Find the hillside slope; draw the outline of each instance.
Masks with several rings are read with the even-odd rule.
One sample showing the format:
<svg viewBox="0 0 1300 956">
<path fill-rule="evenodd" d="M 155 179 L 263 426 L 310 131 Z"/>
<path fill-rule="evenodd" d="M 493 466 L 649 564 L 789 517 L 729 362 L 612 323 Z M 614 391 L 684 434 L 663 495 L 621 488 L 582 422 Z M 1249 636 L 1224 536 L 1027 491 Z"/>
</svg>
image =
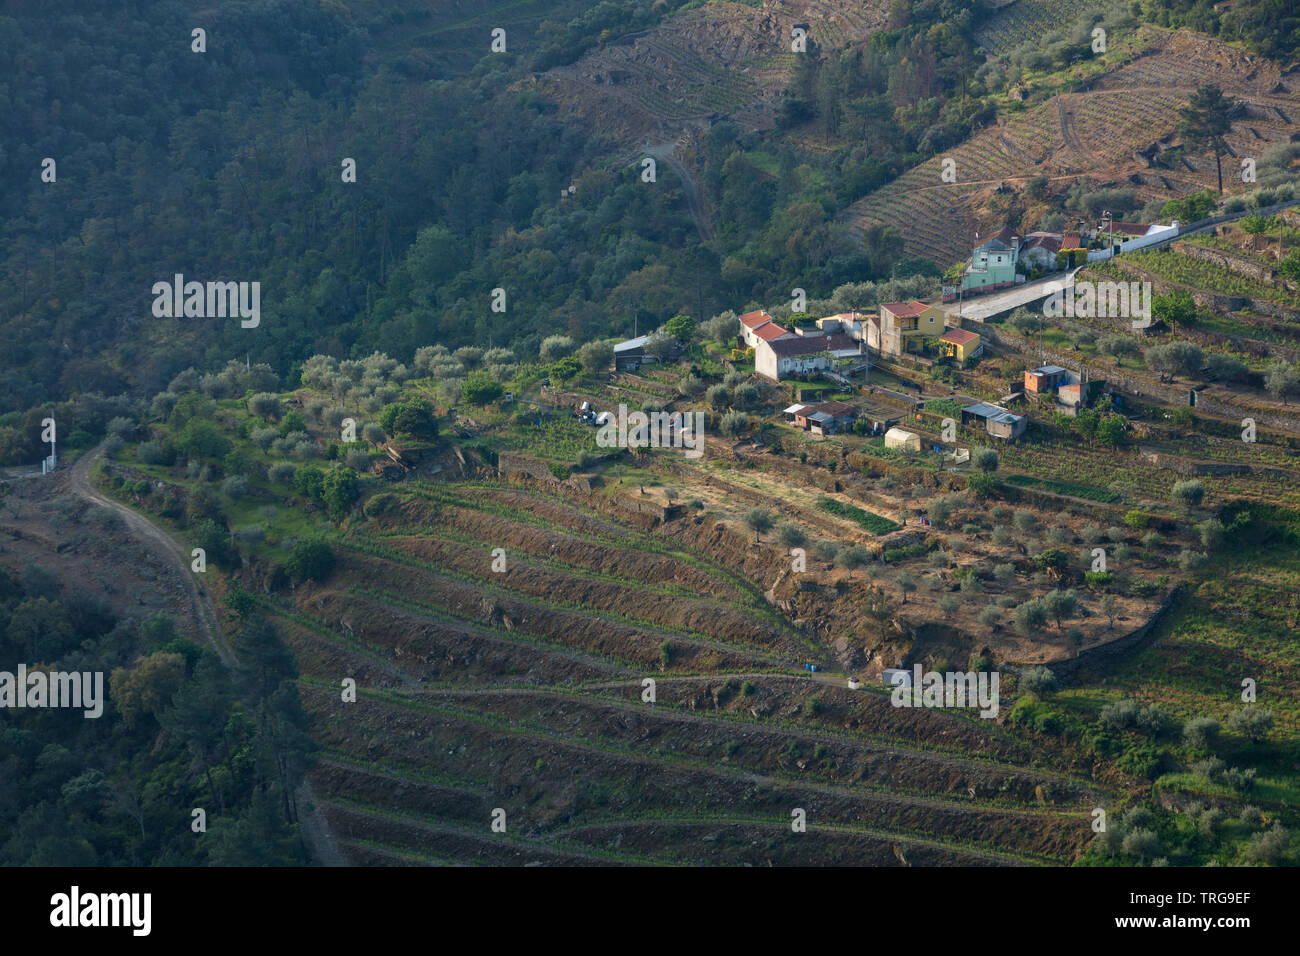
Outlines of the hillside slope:
<svg viewBox="0 0 1300 956">
<path fill-rule="evenodd" d="M 1199 34 L 1142 27 L 1143 50 L 1093 83 L 1023 110 L 976 134 L 956 149 L 921 164 L 849 208 L 843 218 L 858 232 L 877 222 L 902 226 L 908 254 L 929 256 L 945 266 L 966 255 L 977 231 L 986 235 L 1005 223 L 988 208 L 998 191 L 1021 191 L 1032 177 L 1045 176 L 1059 189 L 1081 180 L 1097 187 L 1131 187 L 1142 202 L 1172 198 L 1218 185 L 1213 156 L 1190 150 L 1170 168 L 1160 168 L 1147 158 L 1178 144 L 1179 113 L 1199 84 L 1215 83 L 1241 104 L 1227 139 L 1231 154 L 1223 157 L 1225 191 L 1242 187 L 1240 159 L 1260 156 L 1270 146 L 1300 136 L 1300 95 L 1295 91 L 1299 73 Z M 956 183 L 941 181 L 942 162 L 949 157 L 956 162 Z"/>
</svg>

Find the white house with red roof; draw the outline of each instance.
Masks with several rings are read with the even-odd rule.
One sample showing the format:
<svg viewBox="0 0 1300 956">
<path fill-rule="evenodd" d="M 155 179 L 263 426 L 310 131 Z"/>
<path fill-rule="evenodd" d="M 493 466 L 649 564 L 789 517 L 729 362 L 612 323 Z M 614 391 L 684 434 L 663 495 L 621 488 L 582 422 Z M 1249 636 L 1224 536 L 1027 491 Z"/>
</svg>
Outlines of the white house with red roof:
<svg viewBox="0 0 1300 956">
<path fill-rule="evenodd" d="M 793 336 L 792 332 L 777 324 L 765 310 L 759 310 L 739 316 L 740 330 L 741 336 L 747 347 L 756 348 L 761 340 L 770 342 L 788 336 Z"/>
</svg>

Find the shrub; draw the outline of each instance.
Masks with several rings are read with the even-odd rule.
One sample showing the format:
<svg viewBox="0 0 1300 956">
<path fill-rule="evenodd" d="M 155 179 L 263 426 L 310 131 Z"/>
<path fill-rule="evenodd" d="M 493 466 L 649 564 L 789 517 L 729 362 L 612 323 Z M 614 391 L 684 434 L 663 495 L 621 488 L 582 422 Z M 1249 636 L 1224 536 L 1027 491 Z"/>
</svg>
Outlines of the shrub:
<svg viewBox="0 0 1300 956">
<path fill-rule="evenodd" d="M 1035 515 L 1031 512 L 1023 510 L 1016 510 L 1013 515 L 1012 520 L 1016 529 L 1024 533 L 1033 533 L 1037 528 L 1038 524 Z"/>
<path fill-rule="evenodd" d="M 1127 699 L 1123 699 L 1102 707 L 1099 716 L 1101 722 L 1112 729 L 1121 730 L 1134 726 L 1136 722 L 1139 709 L 1137 702 Z"/>
<path fill-rule="evenodd" d="M 1169 732 L 1174 727 L 1176 722 L 1172 716 L 1162 709 L 1155 705 L 1139 707 L 1135 719 L 1137 729 L 1154 738 L 1159 737 Z"/>
<path fill-rule="evenodd" d="M 995 449 L 984 447 L 974 449 L 971 455 L 971 462 L 973 466 L 986 474 L 991 474 L 997 470 L 999 463 L 998 455 Z"/>
<path fill-rule="evenodd" d="M 1110 584 L 1113 580 L 1113 574 L 1109 572 L 1093 571 L 1089 570 L 1084 573 L 1085 582 L 1089 589 L 1096 590 L 1103 588 Z"/>
<path fill-rule="evenodd" d="M 1246 706 L 1234 711 L 1227 720 L 1227 725 L 1229 729 L 1242 734 L 1252 741 L 1257 743 L 1265 739 L 1271 731 L 1274 725 L 1274 717 L 1270 712 L 1258 709 L 1253 706 Z"/>
<path fill-rule="evenodd" d="M 302 539 L 295 544 L 285 565 L 287 573 L 297 582 L 309 580 L 320 581 L 327 577 L 335 565 L 335 556 L 329 545 L 320 538 Z"/>
<path fill-rule="evenodd" d="M 1176 482 L 1173 487 L 1171 497 L 1174 502 L 1180 504 L 1189 510 L 1198 506 L 1202 503 L 1205 493 L 1204 485 L 1198 480 L 1192 479 Z"/>
<path fill-rule="evenodd" d="M 1057 683 L 1054 673 L 1047 667 L 1029 667 L 1020 674 L 1018 687 L 1024 692 L 1033 694 L 1038 697 L 1043 697 L 1056 689 Z"/>
<path fill-rule="evenodd" d="M 1273 865 L 1278 864 L 1289 845 L 1289 833 L 1279 824 L 1275 823 L 1271 829 L 1252 838 L 1246 850 L 1246 858 L 1252 862 Z"/>
<path fill-rule="evenodd" d="M 262 419 L 268 419 L 279 416 L 282 410 L 281 401 L 277 395 L 267 392 L 254 394 L 248 401 L 248 409 L 251 414 Z"/>
<path fill-rule="evenodd" d="M 138 445 L 136 451 L 137 459 L 144 465 L 170 465 L 174 460 L 174 454 L 169 456 L 162 443 L 155 441 L 145 441 Z"/>
<path fill-rule="evenodd" d="M 980 624 L 991 629 L 1001 623 L 1003 616 L 1001 612 L 995 606 L 988 606 L 979 611 L 978 620 Z"/>
<path fill-rule="evenodd" d="M 245 477 L 238 475 L 233 475 L 223 480 L 221 487 L 222 493 L 233 500 L 237 500 L 246 496 L 251 489 L 249 481 Z"/>
<path fill-rule="evenodd" d="M 268 468 L 268 479 L 278 484 L 288 484 L 293 481 L 297 470 L 296 466 L 288 462 L 278 462 L 271 464 Z"/>
<path fill-rule="evenodd" d="M 1018 632 L 1025 636 L 1030 636 L 1041 630 L 1046 625 L 1048 617 L 1047 612 L 1042 603 L 1037 600 L 1030 600 L 1019 605 L 1015 612 L 1015 625 Z"/>
<path fill-rule="evenodd" d="M 1217 549 L 1222 542 L 1225 532 L 1224 525 L 1217 518 L 1210 518 L 1197 526 L 1201 544 L 1209 550 Z"/>
<path fill-rule="evenodd" d="M 463 400 L 473 405 L 484 406 L 501 398 L 504 393 L 504 386 L 486 372 L 476 371 L 467 375 L 461 385 L 461 396 Z M 388 433 L 393 433 L 382 414 L 380 421 Z"/>
<path fill-rule="evenodd" d="M 744 412 L 732 410 L 723 415 L 718 426 L 723 434 L 733 437 L 740 435 L 748 428 L 749 418 Z"/>
<path fill-rule="evenodd" d="M 1138 530 L 1148 527 L 1152 519 L 1152 516 L 1135 510 L 1131 510 L 1125 514 L 1123 521 L 1128 526 Z"/>
</svg>

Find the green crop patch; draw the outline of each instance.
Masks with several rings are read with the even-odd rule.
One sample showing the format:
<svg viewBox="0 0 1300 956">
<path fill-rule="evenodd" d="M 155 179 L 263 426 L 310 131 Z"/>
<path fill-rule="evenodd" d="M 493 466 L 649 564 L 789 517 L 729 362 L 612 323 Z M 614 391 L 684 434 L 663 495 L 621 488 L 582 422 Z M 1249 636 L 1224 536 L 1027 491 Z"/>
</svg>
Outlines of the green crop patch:
<svg viewBox="0 0 1300 956">
<path fill-rule="evenodd" d="M 821 498 L 818 503 L 818 507 L 831 514 L 853 521 L 872 533 L 878 535 L 884 535 L 898 529 L 900 525 L 891 520 L 867 511 L 856 506 L 846 504 L 830 498 Z"/>
</svg>

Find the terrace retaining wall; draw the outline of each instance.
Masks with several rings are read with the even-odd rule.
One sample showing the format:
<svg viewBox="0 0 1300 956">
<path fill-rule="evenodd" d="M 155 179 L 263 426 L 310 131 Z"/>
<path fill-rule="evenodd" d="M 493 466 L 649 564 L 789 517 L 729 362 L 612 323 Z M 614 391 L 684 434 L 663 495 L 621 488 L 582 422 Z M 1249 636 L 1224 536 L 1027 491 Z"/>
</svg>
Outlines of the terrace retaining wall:
<svg viewBox="0 0 1300 956">
<path fill-rule="evenodd" d="M 1052 662 L 1048 665 L 1058 679 L 1073 676 L 1081 667 L 1106 664 L 1140 644 L 1153 632 L 1169 611 L 1177 607 L 1186 595 L 1186 586 L 1180 585 L 1172 590 L 1145 623 L 1133 631 L 1110 642 L 1083 650 L 1071 658 Z"/>
</svg>

